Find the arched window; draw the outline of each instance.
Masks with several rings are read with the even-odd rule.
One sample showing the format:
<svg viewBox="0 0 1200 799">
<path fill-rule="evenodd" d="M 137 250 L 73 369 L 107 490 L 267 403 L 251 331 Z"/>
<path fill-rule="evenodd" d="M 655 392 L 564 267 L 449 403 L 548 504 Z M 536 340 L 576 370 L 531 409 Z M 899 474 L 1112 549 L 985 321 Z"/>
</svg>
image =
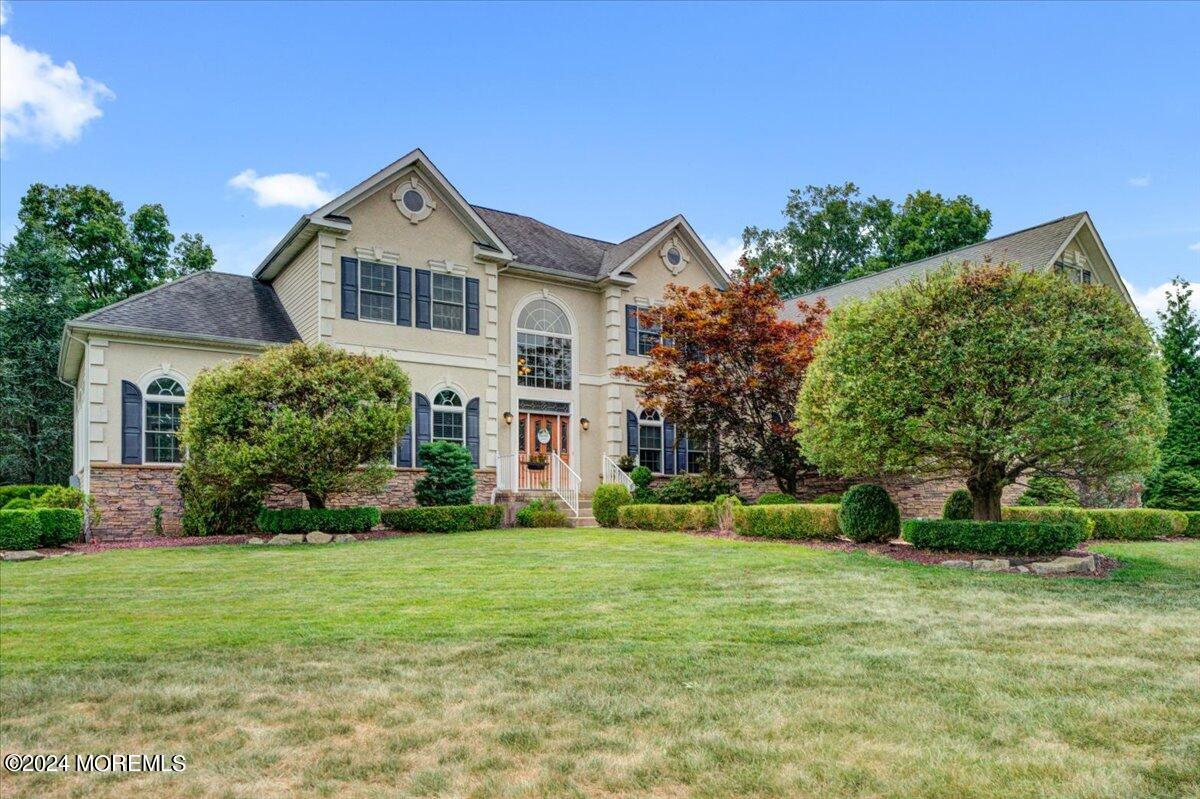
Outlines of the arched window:
<svg viewBox="0 0 1200 799">
<path fill-rule="evenodd" d="M 661 417 L 657 411 L 646 409 L 640 413 L 638 426 L 639 442 L 638 450 L 639 464 L 648 468 L 655 473 L 661 473 L 663 469 L 663 430 Z"/>
<path fill-rule="evenodd" d="M 432 440 L 446 440 L 465 445 L 464 407 L 461 399 L 457 393 L 450 389 L 443 389 L 435 395 L 432 405 Z"/>
<path fill-rule="evenodd" d="M 520 313 L 517 320 L 517 371 L 518 385 L 561 390 L 571 389 L 572 353 L 571 325 L 565 311 L 555 303 L 545 299 L 535 299 L 527 304 Z"/>
<path fill-rule="evenodd" d="M 150 383 L 145 393 L 144 413 L 145 461 L 149 463 L 181 463 L 182 453 L 179 441 L 179 431 L 181 415 L 184 405 L 184 388 L 179 382 L 169 377 L 158 377 Z"/>
</svg>

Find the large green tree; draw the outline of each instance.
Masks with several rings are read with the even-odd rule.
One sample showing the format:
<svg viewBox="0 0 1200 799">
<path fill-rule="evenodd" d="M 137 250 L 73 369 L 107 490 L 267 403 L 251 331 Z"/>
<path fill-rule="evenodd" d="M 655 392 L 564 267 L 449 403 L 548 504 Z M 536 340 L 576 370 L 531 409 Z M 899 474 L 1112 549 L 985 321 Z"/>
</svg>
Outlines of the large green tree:
<svg viewBox="0 0 1200 799">
<path fill-rule="evenodd" d="M 0 254 L 0 411 L 0 482 L 66 482 L 71 470 L 71 391 L 54 377 L 64 322 L 71 318 L 188 273 L 213 267 L 213 253 L 201 236 L 184 235 L 177 245 L 162 205 L 145 204 L 127 216 L 123 204 L 95 186 L 53 186 L 33 184 L 22 199 L 18 213 L 19 225 L 12 242 Z"/>
<path fill-rule="evenodd" d="M 329 495 L 347 491 L 373 492 L 382 488 L 392 471 L 385 460 L 409 420 L 409 380 L 393 358 L 358 355 L 324 345 L 312 347 L 298 342 L 203 371 L 193 382 L 182 418 L 181 441 L 189 453 L 179 478 L 185 505 L 184 527 L 191 533 L 222 532 L 238 520 L 220 509 L 251 510 L 275 484 L 285 484 L 304 494 L 311 508 L 323 508 Z"/>
<path fill-rule="evenodd" d="M 1167 431 L 1161 445 L 1161 463 L 1148 478 L 1143 499 L 1150 506 L 1200 510 L 1199 487 L 1185 491 L 1177 490 L 1183 486 L 1198 486 L 1200 479 L 1200 322 L 1191 307 L 1192 288 L 1187 280 L 1177 276 L 1167 296 L 1167 310 L 1158 312 L 1160 327 L 1159 342 L 1166 370 L 1166 385 L 1169 420 Z"/>
<path fill-rule="evenodd" d="M 1010 264 L 946 267 L 922 279 L 838 307 L 832 312 L 799 396 L 797 430 L 803 453 L 823 471 L 852 475 L 907 474 L 929 476 L 952 474 L 964 476 L 977 520 L 999 520 L 1001 489 L 1027 474 L 1099 476 L 1143 472 L 1153 465 L 1166 423 L 1163 371 L 1152 336 L 1141 318 L 1111 289 L 1097 285 L 1076 285 L 1050 272 L 1022 272 Z"/>
<path fill-rule="evenodd" d="M 781 229 L 747 227 L 742 235 L 748 262 L 765 269 L 780 268 L 775 284 L 782 295 L 792 296 L 983 240 L 991 226 L 991 214 L 964 194 L 950 199 L 923 189 L 910 194 L 898 206 L 889 199 L 872 196 L 864 199 L 855 183 L 808 187 L 791 191 L 783 213 L 787 220 Z"/>
</svg>

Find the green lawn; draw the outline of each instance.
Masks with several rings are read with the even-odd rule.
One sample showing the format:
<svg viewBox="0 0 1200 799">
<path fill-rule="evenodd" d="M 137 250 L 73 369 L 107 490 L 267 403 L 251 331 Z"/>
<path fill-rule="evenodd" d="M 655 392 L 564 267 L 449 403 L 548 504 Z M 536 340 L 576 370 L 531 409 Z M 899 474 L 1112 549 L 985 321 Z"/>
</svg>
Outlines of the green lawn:
<svg viewBox="0 0 1200 799">
<path fill-rule="evenodd" d="M 311 547 L 218 547 L 129 551 L 0 566 L 0 747 L 6 753 L 138 752 L 188 755 L 188 771 L 173 775 L 0 775 L 3 795 L 49 797 L 526 796 L 1031 797 L 1200 797 L 1200 542 L 1112 544 L 1097 548 L 1130 564 L 1106 582 L 967 572 L 793 546 L 653 533 L 512 530 Z"/>
</svg>

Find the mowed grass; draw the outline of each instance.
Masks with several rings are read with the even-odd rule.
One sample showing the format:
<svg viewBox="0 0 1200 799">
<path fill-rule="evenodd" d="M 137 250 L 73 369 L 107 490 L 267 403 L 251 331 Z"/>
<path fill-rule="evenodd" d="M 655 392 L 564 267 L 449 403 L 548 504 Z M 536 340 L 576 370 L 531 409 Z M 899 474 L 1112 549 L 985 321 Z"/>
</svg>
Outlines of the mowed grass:
<svg viewBox="0 0 1200 799">
<path fill-rule="evenodd" d="M 134 752 L 187 755 L 187 772 L 170 775 L 0 775 L 3 796 L 72 797 L 573 797 L 1175 797 L 1200 795 L 1200 542 L 1108 544 L 1097 548 L 1129 564 L 1109 580 L 1048 580 L 1016 575 L 971 573 L 793 546 L 653 533 L 513 530 L 312 547 L 222 547 L 129 551 L 0 566 L 0 746 L 4 753 Z"/>
</svg>

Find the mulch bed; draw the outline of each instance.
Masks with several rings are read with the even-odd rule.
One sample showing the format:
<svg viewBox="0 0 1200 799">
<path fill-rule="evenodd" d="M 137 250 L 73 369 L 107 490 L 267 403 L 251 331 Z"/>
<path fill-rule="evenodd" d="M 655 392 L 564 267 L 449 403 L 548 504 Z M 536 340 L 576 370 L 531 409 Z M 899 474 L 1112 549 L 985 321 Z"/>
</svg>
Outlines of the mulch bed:
<svg viewBox="0 0 1200 799">
<path fill-rule="evenodd" d="M 716 537 L 748 542 L 761 542 L 768 541 L 850 553 L 861 552 L 888 557 L 894 560 L 930 565 L 938 565 L 949 560 L 1007 559 L 1014 567 L 1051 559 L 1050 557 L 1029 557 L 1003 556 L 972 552 L 935 551 L 919 549 L 905 542 L 873 543 L 858 543 L 843 539 L 834 540 L 814 539 L 795 540 L 791 539 L 771 539 L 738 535 L 733 532 L 713 531 L 694 531 L 690 534 L 705 537 Z M 1059 554 L 1074 557 L 1094 555 L 1097 569 L 1094 574 L 1042 575 L 1071 577 L 1104 578 L 1121 566 L 1120 561 L 1082 548 L 1064 552 Z"/>
<path fill-rule="evenodd" d="M 164 548 L 219 545 L 226 544 L 245 544 L 250 538 L 257 537 L 268 541 L 272 535 L 261 533 L 233 535 L 193 537 L 173 536 L 74 544 L 59 548 L 40 548 L 36 550 L 47 557 L 76 554 L 93 554 L 112 550 Z M 355 534 L 359 540 L 374 540 L 415 535 L 419 533 L 384 530 Z"/>
</svg>

